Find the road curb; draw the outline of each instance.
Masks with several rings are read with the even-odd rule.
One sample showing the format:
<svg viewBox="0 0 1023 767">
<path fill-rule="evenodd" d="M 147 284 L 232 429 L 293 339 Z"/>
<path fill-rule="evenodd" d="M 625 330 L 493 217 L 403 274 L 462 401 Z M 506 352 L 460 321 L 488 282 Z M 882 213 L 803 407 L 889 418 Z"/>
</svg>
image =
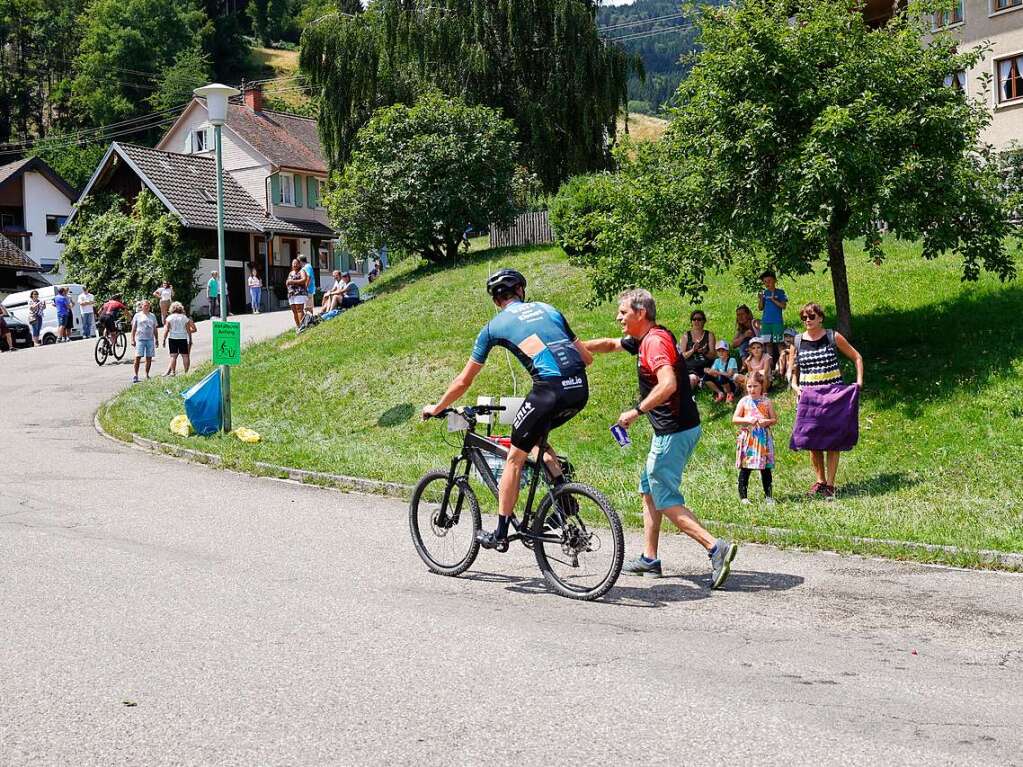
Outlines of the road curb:
<svg viewBox="0 0 1023 767">
<path fill-rule="evenodd" d="M 255 462 L 254 466 L 259 470 L 258 476 L 284 478 L 299 482 L 343 490 L 408 499 L 413 489 L 412 485 L 298 469 L 262 462 Z M 130 443 L 107 432 L 101 424 L 98 408 L 94 416 L 94 426 L 99 434 L 120 445 L 133 447 L 147 452 L 170 456 L 196 463 L 223 468 L 224 462 L 221 456 L 145 438 L 133 433 Z M 238 469 L 242 473 L 252 473 Z"/>
<path fill-rule="evenodd" d="M 337 489 L 391 497 L 407 500 L 413 489 L 412 485 L 298 469 L 256 461 L 259 476 L 284 478 L 299 482 Z M 1023 571 L 1023 553 L 965 549 L 955 546 L 855 536 L 822 535 L 821 539 L 867 546 L 876 546 L 976 558 L 982 563 L 1005 570 Z M 142 437 L 133 433 L 131 444 L 110 434 L 101 425 L 98 408 L 94 417 L 94 426 L 101 435 L 121 445 L 128 445 L 147 452 L 170 456 L 206 465 L 221 467 L 225 464 L 220 456 Z M 752 530 L 768 539 L 777 541 L 800 533 L 796 530 L 756 525 L 743 525 L 706 519 L 708 523 L 725 530 L 742 532 Z"/>
</svg>

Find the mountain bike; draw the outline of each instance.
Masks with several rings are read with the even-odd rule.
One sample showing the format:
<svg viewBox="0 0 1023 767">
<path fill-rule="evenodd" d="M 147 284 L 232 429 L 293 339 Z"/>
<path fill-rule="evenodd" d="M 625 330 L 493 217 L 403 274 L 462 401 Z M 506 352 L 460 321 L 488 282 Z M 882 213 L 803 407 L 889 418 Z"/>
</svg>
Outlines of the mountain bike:
<svg viewBox="0 0 1023 767">
<path fill-rule="evenodd" d="M 94 351 L 95 360 L 101 367 L 112 354 L 118 362 L 124 357 L 127 347 L 127 341 L 126 337 L 127 327 L 121 319 L 115 323 L 116 333 L 116 338 L 113 343 L 109 340 L 108 333 L 105 328 L 98 336 Z"/>
<path fill-rule="evenodd" d="M 511 517 L 512 534 L 496 550 L 504 553 L 515 540 L 532 550 L 547 585 L 558 594 L 573 599 L 594 600 L 611 590 L 621 572 L 624 553 L 624 539 L 621 519 L 610 503 L 596 488 L 571 481 L 572 465 L 559 456 L 568 481 L 556 487 L 545 461 L 529 459 L 522 477 L 528 491 L 523 518 Z M 453 413 L 464 420 L 464 434 L 458 454 L 451 459 L 450 468 L 430 470 L 420 479 L 412 494 L 409 511 L 410 528 L 415 548 L 431 572 L 452 576 L 458 576 L 472 566 L 481 548 L 476 535 L 481 529 L 481 509 L 470 483 L 471 469 L 497 500 L 498 481 L 510 444 L 507 440 L 492 436 L 488 418 L 486 436 L 476 432 L 480 417 L 505 409 L 501 406 L 481 405 L 472 407 L 448 408 L 434 417 L 441 418 Z M 546 435 L 541 440 L 537 456 L 542 456 L 548 447 Z"/>
</svg>

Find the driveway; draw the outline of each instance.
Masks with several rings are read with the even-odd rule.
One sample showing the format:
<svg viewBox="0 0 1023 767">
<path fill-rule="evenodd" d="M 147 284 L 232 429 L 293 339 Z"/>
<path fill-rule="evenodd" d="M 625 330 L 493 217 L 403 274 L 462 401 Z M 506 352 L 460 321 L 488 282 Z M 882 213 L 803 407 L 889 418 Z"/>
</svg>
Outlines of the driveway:
<svg viewBox="0 0 1023 767">
<path fill-rule="evenodd" d="M 0 355 L 0 426 L 5 470 L 0 492 L 0 765 L 268 765 L 949 764 L 1023 765 L 1023 577 L 745 546 L 725 591 L 708 592 L 706 557 L 687 541 L 669 535 L 663 553 L 668 575 L 663 580 L 623 579 L 605 603 L 579 604 L 546 593 L 529 552 L 483 553 L 468 576 L 454 579 L 428 575 L 410 545 L 404 503 L 215 470 L 118 446 L 93 431 L 94 410 L 131 380 L 127 364 L 96 368 L 88 341 Z M 290 327 L 290 314 L 242 317 L 245 338 L 262 338 Z M 203 322 L 195 355 L 208 355 L 208 329 Z"/>
</svg>

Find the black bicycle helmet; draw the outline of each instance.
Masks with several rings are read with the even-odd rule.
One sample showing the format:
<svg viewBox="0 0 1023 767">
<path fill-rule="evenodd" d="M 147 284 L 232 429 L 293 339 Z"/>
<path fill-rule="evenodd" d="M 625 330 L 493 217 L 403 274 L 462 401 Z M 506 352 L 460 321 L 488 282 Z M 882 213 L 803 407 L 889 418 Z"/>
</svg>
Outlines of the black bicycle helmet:
<svg viewBox="0 0 1023 767">
<path fill-rule="evenodd" d="M 520 286 L 524 289 L 527 284 L 526 278 L 519 272 L 513 269 L 500 269 L 488 278 L 486 285 L 487 292 L 492 297 L 498 292 L 503 292 L 510 293 Z"/>
</svg>

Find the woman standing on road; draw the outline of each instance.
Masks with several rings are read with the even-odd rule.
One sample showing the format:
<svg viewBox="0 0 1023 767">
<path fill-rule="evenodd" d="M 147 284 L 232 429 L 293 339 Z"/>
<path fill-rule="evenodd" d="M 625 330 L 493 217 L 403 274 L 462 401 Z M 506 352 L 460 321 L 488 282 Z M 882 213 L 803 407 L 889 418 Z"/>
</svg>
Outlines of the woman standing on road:
<svg viewBox="0 0 1023 767">
<path fill-rule="evenodd" d="M 169 281 L 164 280 L 161 286 L 152 295 L 158 299 L 161 318 L 161 324 L 166 324 L 171 308 L 174 292 L 172 287 Z"/>
<path fill-rule="evenodd" d="M 164 323 L 163 346 L 167 347 L 169 342 L 170 362 L 165 376 L 175 376 L 177 359 L 181 356 L 183 364 L 183 372 L 188 373 L 190 364 L 190 350 L 192 343 L 192 333 L 196 331 L 196 327 L 190 318 L 186 315 L 182 303 L 176 301 L 171 304 L 167 318 Z"/>
<path fill-rule="evenodd" d="M 836 494 L 835 481 L 841 451 L 851 450 L 858 441 L 858 416 L 859 396 L 863 385 L 864 369 L 862 356 L 840 333 L 823 327 L 824 313 L 818 303 L 807 303 L 799 312 L 807 330 L 795 339 L 795 355 L 791 384 L 798 398 L 796 418 L 789 446 L 794 450 L 809 450 L 816 480 L 809 492 L 810 497 L 822 496 L 827 500 L 833 500 Z M 856 370 L 856 385 L 844 385 L 840 369 L 838 351 L 854 362 Z"/>
<path fill-rule="evenodd" d="M 248 287 L 250 295 L 250 301 L 252 309 L 252 313 L 256 314 L 260 313 L 261 301 L 261 296 L 262 282 L 257 271 L 253 268 L 248 279 Z"/>
<path fill-rule="evenodd" d="M 45 301 L 40 301 L 38 290 L 33 290 L 30 294 L 30 299 L 28 304 L 29 320 L 34 345 L 40 346 L 40 334 L 46 305 Z"/>
<path fill-rule="evenodd" d="M 308 294 L 308 275 L 303 270 L 299 259 L 292 259 L 292 269 L 286 280 L 288 300 L 297 329 L 301 324 Z"/>
</svg>

